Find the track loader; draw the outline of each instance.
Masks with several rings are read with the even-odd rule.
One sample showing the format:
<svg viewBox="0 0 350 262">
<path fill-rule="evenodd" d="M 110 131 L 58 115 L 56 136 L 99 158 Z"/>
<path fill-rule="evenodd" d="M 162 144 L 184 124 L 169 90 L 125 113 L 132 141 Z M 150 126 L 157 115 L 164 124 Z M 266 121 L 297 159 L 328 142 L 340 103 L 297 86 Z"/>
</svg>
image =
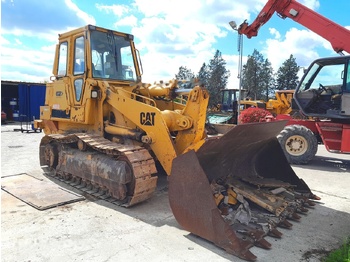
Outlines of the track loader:
<svg viewBox="0 0 350 262">
<path fill-rule="evenodd" d="M 299 220 L 299 214 L 307 211 L 307 206 L 315 205 L 312 199 L 317 199 L 303 180 L 299 179 L 287 162 L 275 136 L 284 128 L 285 122 L 244 125 L 234 127 L 221 137 L 208 137 L 205 131 L 206 114 L 209 96 L 205 88 L 199 84 L 190 90 L 178 88 L 177 80 L 148 84 L 141 82 L 142 68 L 132 35 L 88 25 L 60 35 L 54 62 L 52 81 L 47 84 L 45 105 L 40 107 L 41 120 L 35 121 L 35 127 L 43 129 L 45 134 L 40 144 L 40 163 L 45 172 L 95 196 L 118 205 L 129 207 L 151 198 L 157 183 L 157 162 L 169 177 L 169 199 L 175 218 L 187 230 L 212 242 L 236 256 L 252 261 L 257 258 L 248 250 L 254 245 L 269 249 L 271 245 L 263 238 L 267 235 L 282 237 L 276 226 L 291 227 L 290 219 Z"/>
</svg>

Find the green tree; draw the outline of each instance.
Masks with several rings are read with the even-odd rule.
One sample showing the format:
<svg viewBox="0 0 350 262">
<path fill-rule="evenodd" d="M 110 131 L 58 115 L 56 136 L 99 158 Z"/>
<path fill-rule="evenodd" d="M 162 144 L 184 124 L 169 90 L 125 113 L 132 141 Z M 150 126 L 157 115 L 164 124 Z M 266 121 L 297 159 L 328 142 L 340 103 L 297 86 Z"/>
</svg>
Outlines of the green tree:
<svg viewBox="0 0 350 262">
<path fill-rule="evenodd" d="M 262 98 L 266 101 L 268 101 L 269 97 L 274 94 L 275 84 L 275 80 L 274 76 L 273 69 L 269 60 L 265 59 L 261 69 L 260 76 L 260 78 L 259 97 Z"/>
<path fill-rule="evenodd" d="M 209 76 L 209 69 L 207 65 L 205 64 L 207 63 L 203 63 L 198 73 L 197 77 L 201 85 L 202 83 L 205 86 L 209 85 L 208 84 Z"/>
<path fill-rule="evenodd" d="M 296 89 L 297 85 L 299 79 L 297 75 L 300 68 L 297 64 L 295 59 L 292 54 L 291 54 L 289 58 L 283 62 L 281 66 L 278 70 L 277 73 L 277 77 L 276 81 L 277 89 L 282 90 Z"/>
<path fill-rule="evenodd" d="M 273 70 L 271 64 L 268 59 L 265 59 L 261 53 L 255 49 L 252 54 L 248 56 L 247 63 L 243 66 L 242 75 L 241 74 L 242 80 L 242 88 L 247 90 L 247 95 L 254 100 L 265 99 L 267 100 L 273 89 L 274 83 L 274 77 Z"/>
<path fill-rule="evenodd" d="M 186 80 L 190 81 L 194 79 L 195 77 L 194 73 L 189 69 L 185 66 L 180 66 L 179 71 L 176 75 L 175 73 L 175 78 L 178 80 Z"/>
<path fill-rule="evenodd" d="M 206 86 L 210 95 L 209 105 L 216 105 L 221 102 L 221 89 L 225 89 L 227 85 L 228 79 L 229 75 L 230 77 L 230 72 L 226 68 L 226 62 L 222 57 L 220 50 L 216 50 L 216 52 L 214 56 L 210 61 L 208 67 L 208 81 Z"/>
<path fill-rule="evenodd" d="M 255 48 L 252 54 L 253 55 L 248 55 L 247 63 L 243 66 L 242 75 L 241 73 L 242 81 L 242 88 L 246 90 L 247 90 L 247 95 L 253 99 L 255 100 L 258 99 L 259 93 L 260 93 L 259 89 L 260 79 L 261 69 L 264 59 L 262 55 Z"/>
</svg>

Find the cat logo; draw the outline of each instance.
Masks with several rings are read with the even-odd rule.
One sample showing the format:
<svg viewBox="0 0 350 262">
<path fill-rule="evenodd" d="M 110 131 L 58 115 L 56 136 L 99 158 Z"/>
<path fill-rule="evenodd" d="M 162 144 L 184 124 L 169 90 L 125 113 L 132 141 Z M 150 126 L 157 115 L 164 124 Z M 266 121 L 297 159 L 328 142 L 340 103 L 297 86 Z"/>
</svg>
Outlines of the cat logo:
<svg viewBox="0 0 350 262">
<path fill-rule="evenodd" d="M 152 126 L 154 126 L 155 114 L 157 113 L 153 112 L 141 112 L 140 115 L 140 121 L 141 125 Z"/>
</svg>

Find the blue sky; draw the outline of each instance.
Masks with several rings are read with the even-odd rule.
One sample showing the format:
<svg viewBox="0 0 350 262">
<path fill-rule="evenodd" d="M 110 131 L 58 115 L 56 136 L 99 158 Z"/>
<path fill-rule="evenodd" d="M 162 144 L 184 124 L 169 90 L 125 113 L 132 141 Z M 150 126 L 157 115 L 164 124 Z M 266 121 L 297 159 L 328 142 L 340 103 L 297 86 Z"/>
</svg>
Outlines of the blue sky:
<svg viewBox="0 0 350 262">
<path fill-rule="evenodd" d="M 58 34 L 89 24 L 134 34 L 136 45 L 140 52 L 144 71 L 143 82 L 150 82 L 173 79 L 180 66 L 185 66 L 197 74 L 203 62 L 208 63 L 217 49 L 221 51 L 231 75 L 228 88 L 238 87 L 238 69 L 237 32 L 232 30 L 228 22 L 233 20 L 240 24 L 246 19 L 251 23 L 268 0 L 121 0 L 117 1 L 105 0 L 57 0 L 53 1 L 31 0 L 1 0 L 1 80 L 40 82 L 48 80 L 51 74 L 55 48 Z M 306 67 L 313 60 L 319 57 L 336 55 L 328 42 L 290 19 L 283 20 L 275 14 L 268 23 L 261 28 L 257 37 L 250 39 L 244 38 L 244 60 L 256 49 L 269 59 L 275 71 L 293 53 L 298 65 Z M 350 29 L 350 0 L 331 1 L 327 0 L 298 0 L 303 4 L 335 22 Z"/>
</svg>

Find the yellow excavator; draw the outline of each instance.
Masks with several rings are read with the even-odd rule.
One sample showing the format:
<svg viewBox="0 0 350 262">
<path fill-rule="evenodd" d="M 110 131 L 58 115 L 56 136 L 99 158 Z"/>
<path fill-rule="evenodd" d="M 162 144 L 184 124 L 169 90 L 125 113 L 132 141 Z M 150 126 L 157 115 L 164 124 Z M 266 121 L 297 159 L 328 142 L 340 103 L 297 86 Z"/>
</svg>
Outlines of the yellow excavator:
<svg viewBox="0 0 350 262">
<path fill-rule="evenodd" d="M 199 84 L 190 90 L 180 88 L 176 80 L 147 84 L 141 82 L 142 68 L 138 52 L 134 45 L 133 35 L 114 31 L 90 25 L 59 35 L 51 80 L 46 87 L 45 105 L 40 107 L 40 120 L 35 120 L 34 127 L 43 129 L 45 134 L 40 143 L 40 163 L 46 174 L 56 177 L 83 191 L 116 204 L 129 207 L 151 198 L 157 186 L 157 173 L 164 172 L 168 175 L 169 199 L 174 216 L 183 228 L 213 243 L 234 255 L 253 262 L 256 258 L 248 249 L 254 245 L 269 249 L 271 245 L 263 238 L 267 235 L 282 237 L 276 226 L 291 227 L 290 219 L 299 220 L 298 212 L 307 212 L 307 206 L 314 205 L 313 199 L 317 199 L 304 181 L 298 178 L 288 163 L 276 137 L 285 125 L 284 121 L 236 126 L 222 136 L 209 137 L 205 130 L 206 115 L 209 97 L 205 88 Z"/>
</svg>

